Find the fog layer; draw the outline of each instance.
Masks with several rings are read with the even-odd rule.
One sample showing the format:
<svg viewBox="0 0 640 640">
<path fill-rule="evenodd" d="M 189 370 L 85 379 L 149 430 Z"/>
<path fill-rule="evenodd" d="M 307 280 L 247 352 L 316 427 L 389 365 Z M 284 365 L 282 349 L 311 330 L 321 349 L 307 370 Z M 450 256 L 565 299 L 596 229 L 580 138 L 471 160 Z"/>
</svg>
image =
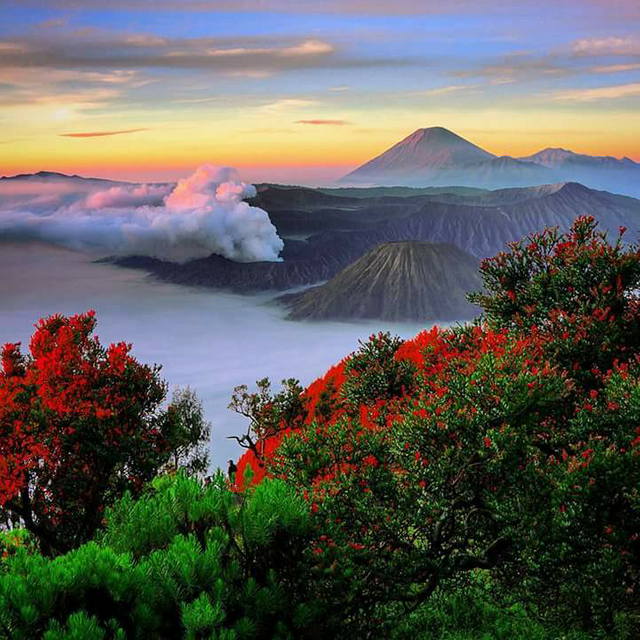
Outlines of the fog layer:
<svg viewBox="0 0 640 640">
<path fill-rule="evenodd" d="M 387 329 L 408 338 L 425 327 L 417 324 L 370 323 L 348 324 L 335 322 L 301 323 L 283 320 L 285 310 L 270 303 L 267 295 L 247 297 L 154 282 L 139 272 L 91 262 L 87 255 L 36 243 L 0 244 L 0 343 L 22 341 L 26 349 L 35 323 L 40 317 L 56 313 L 71 314 L 96 309 L 98 322 L 97 333 L 103 343 L 123 340 L 133 343 L 134 354 L 141 362 L 163 364 L 162 374 L 172 388 L 189 385 L 196 390 L 204 402 L 207 419 L 212 422 L 211 457 L 214 466 L 224 466 L 227 459 L 237 457 L 242 451 L 226 436 L 239 433 L 245 426 L 245 420 L 226 409 L 234 386 L 245 383 L 250 385 L 266 375 L 278 384 L 282 378 L 295 377 L 308 384 L 358 346 L 358 339 L 364 340 L 375 331 Z"/>
</svg>

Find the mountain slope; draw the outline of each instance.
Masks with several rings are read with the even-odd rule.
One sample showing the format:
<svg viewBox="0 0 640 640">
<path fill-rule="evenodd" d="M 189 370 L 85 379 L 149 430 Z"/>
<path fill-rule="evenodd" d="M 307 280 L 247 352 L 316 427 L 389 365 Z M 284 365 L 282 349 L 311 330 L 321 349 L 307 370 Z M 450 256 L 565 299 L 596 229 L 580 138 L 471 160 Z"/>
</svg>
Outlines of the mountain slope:
<svg viewBox="0 0 640 640">
<path fill-rule="evenodd" d="M 495 156 L 443 127 L 431 127 L 418 129 L 383 153 L 363 165 L 344 177 L 339 182 L 347 184 L 362 184 L 406 184 L 410 186 L 409 182 L 424 176 L 430 176 L 440 170 L 451 170 L 493 159 Z M 404 182 L 391 183 L 395 180 L 404 180 Z"/>
<path fill-rule="evenodd" d="M 455 320 L 473 317 L 479 311 L 466 300 L 466 292 L 481 289 L 481 279 L 478 272 L 479 261 L 469 254 L 451 245 L 406 241 L 380 244 L 323 285 L 301 293 L 284 296 L 280 299 L 291 308 L 289 319 L 364 319 L 371 318 L 387 320 Z"/>
<path fill-rule="evenodd" d="M 558 180 L 581 182 L 591 187 L 640 197 L 640 164 L 626 157 L 620 159 L 609 156 L 590 156 L 559 148 L 548 148 L 520 160 L 536 164 L 552 171 Z"/>
<path fill-rule="evenodd" d="M 118 259 L 117 264 L 145 269 L 161 279 L 180 284 L 198 285 L 244 292 L 287 289 L 327 280 L 381 243 L 404 241 L 417 241 L 452 244 L 480 258 L 494 255 L 505 248 L 507 242 L 520 239 L 547 226 L 558 226 L 564 230 L 580 215 L 593 215 L 604 229 L 616 235 L 619 225 L 629 228 L 627 236 L 630 241 L 636 240 L 640 232 L 640 200 L 589 189 L 573 182 L 536 187 L 507 189 L 466 197 L 453 194 L 441 194 L 431 199 L 427 197 L 356 199 L 361 208 L 344 207 L 344 201 L 338 200 L 340 206 L 330 207 L 328 199 L 322 202 L 323 208 L 298 210 L 282 201 L 281 208 L 267 208 L 270 218 L 285 241 L 282 262 L 238 263 L 216 256 L 181 264 L 139 257 Z M 310 235 L 306 240 L 291 239 L 296 233 Z M 291 192 L 293 201 L 301 197 Z"/>
<path fill-rule="evenodd" d="M 621 160 L 611 156 L 593 156 L 576 153 L 572 151 L 560 148 L 547 148 L 529 156 L 518 158 L 518 160 L 534 163 L 543 166 L 551 168 L 558 168 L 572 165 L 577 166 L 581 165 L 599 168 L 635 168 L 640 169 L 640 165 L 629 158 L 623 157 Z"/>
<path fill-rule="evenodd" d="M 549 148 L 526 157 L 496 156 L 440 126 L 428 129 L 419 129 L 380 155 L 359 167 L 339 180 L 339 184 L 351 186 L 383 186 L 436 187 L 450 185 L 464 185 L 468 187 L 495 189 L 509 187 L 522 187 L 564 181 L 579 182 L 591 187 L 640 197 L 640 165 L 626 157 L 621 159 L 577 154 L 561 148 Z"/>
</svg>

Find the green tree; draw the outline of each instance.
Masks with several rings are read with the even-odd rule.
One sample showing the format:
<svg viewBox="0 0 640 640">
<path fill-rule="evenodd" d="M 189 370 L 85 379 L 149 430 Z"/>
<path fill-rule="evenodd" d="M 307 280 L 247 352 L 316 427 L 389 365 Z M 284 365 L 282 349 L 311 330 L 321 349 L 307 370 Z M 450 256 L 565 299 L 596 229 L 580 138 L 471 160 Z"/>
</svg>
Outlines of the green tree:
<svg viewBox="0 0 640 640">
<path fill-rule="evenodd" d="M 383 623 L 396 624 L 385 613 L 410 611 L 444 590 L 457 590 L 484 572 L 496 595 L 517 596 L 554 624 L 612 633 L 622 616 L 633 621 L 640 571 L 640 302 L 640 255 L 635 245 L 610 244 L 591 219 L 578 219 L 566 235 L 551 229 L 510 247 L 510 251 L 482 264 L 486 292 L 471 298 L 485 307 L 487 318 L 471 326 L 424 332 L 406 343 L 379 335 L 302 394 L 303 410 L 293 423 L 301 426 L 265 446 L 269 473 L 294 485 L 310 504 L 318 533 L 313 546 L 315 584 L 320 597 L 343 613 L 345 634 L 374 637 Z M 252 465 L 251 451 L 239 461 L 239 469 Z"/>
<path fill-rule="evenodd" d="M 152 488 L 136 500 L 129 492 L 106 512 L 106 528 L 97 539 L 53 560 L 20 548 L 4 561 L 4 571 L 0 573 L 0 637 L 31 640 L 155 638 L 165 640 L 182 638 L 215 640 L 321 638 L 331 634 L 330 620 L 308 594 L 309 583 L 301 566 L 303 551 L 312 532 L 307 504 L 282 482 L 269 480 L 242 498 L 230 491 L 221 473 L 207 486 L 181 472 L 176 477 L 164 476 L 154 480 Z"/>
</svg>

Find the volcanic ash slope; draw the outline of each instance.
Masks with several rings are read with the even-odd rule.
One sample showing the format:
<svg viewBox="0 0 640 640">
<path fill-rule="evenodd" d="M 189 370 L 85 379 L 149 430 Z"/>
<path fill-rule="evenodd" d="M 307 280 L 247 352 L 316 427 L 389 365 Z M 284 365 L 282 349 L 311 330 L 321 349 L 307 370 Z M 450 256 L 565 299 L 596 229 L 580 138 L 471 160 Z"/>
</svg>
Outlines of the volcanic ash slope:
<svg viewBox="0 0 640 640">
<path fill-rule="evenodd" d="M 466 300 L 466 292 L 481 290 L 481 280 L 478 270 L 479 263 L 476 257 L 452 245 L 439 243 L 405 241 L 384 243 L 374 248 L 325 284 L 300 293 L 282 296 L 280 300 L 291 308 L 289 319 L 374 319 L 400 321 L 462 320 L 474 317 L 480 311 Z"/>
</svg>

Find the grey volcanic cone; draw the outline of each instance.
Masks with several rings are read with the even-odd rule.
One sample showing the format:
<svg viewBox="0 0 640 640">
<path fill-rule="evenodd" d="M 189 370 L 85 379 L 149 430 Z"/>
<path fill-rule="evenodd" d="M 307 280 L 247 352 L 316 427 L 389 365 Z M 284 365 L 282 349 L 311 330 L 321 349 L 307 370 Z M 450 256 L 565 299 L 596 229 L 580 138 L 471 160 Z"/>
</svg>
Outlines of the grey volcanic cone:
<svg viewBox="0 0 640 640">
<path fill-rule="evenodd" d="M 381 244 L 370 251 L 325 284 L 300 293 L 283 296 L 279 300 L 291 307 L 289 319 L 340 319 L 425 320 L 455 320 L 472 318 L 480 311 L 466 300 L 466 292 L 481 289 L 481 280 L 478 270 L 479 263 L 477 258 L 449 244 L 406 241 Z"/>
</svg>

